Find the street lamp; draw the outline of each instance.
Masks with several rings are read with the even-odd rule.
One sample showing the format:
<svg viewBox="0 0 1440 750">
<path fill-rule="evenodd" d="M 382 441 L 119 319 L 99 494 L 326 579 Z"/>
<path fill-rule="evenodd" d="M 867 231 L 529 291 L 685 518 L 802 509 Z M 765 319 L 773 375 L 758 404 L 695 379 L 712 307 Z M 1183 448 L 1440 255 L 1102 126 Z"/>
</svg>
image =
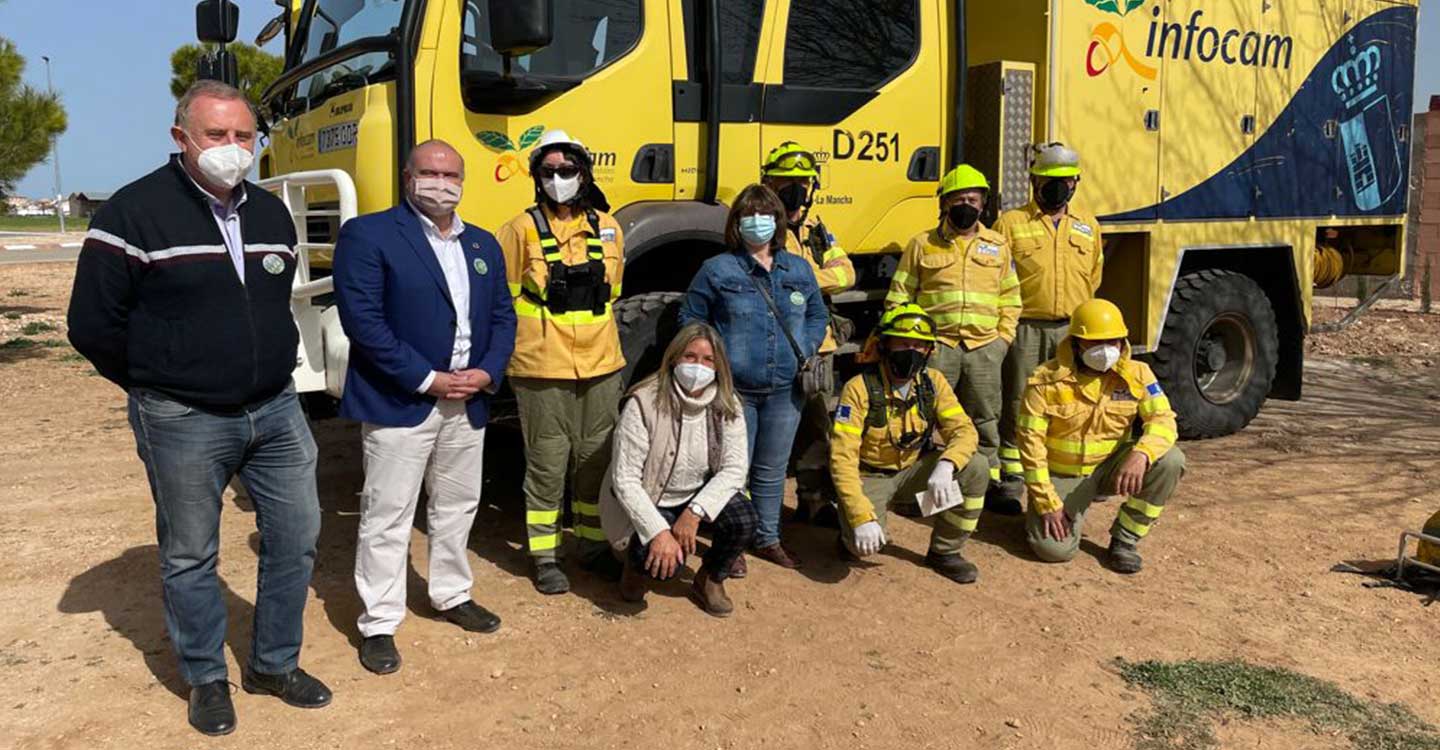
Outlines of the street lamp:
<svg viewBox="0 0 1440 750">
<path fill-rule="evenodd" d="M 58 136 L 52 135 L 52 159 L 54 167 L 54 188 L 56 196 L 55 208 L 62 235 L 66 230 L 63 206 L 63 197 L 61 185 L 60 166 L 58 147 Z M 50 97 L 54 97 L 53 83 L 51 77 L 51 62 L 49 56 L 42 56 L 46 66 L 47 86 Z"/>
</svg>

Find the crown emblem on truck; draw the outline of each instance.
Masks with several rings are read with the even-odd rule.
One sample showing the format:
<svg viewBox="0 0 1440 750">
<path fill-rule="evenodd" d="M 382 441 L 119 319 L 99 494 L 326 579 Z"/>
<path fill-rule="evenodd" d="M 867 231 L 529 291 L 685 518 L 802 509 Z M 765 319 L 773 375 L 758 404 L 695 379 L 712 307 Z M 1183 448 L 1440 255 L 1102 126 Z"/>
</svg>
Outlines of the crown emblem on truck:
<svg viewBox="0 0 1440 750">
<path fill-rule="evenodd" d="M 1331 76 L 1331 86 L 1335 93 L 1343 99 L 1348 107 L 1374 93 L 1378 82 L 1381 62 L 1381 51 L 1377 45 L 1372 44 L 1357 52 L 1351 47 L 1352 57 L 1337 64 Z"/>
</svg>

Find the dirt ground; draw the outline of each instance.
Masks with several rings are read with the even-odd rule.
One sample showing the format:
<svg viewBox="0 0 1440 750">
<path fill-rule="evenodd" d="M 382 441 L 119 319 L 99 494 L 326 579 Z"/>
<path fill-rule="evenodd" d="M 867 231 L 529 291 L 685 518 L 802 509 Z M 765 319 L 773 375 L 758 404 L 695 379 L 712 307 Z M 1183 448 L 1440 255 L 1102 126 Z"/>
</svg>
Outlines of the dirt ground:
<svg viewBox="0 0 1440 750">
<path fill-rule="evenodd" d="M 73 265 L 0 266 L 0 614 L 0 747 L 316 747 L 897 748 L 1121 748 L 1132 746 L 1130 715 L 1150 700 L 1115 675 L 1114 659 L 1237 658 L 1329 679 L 1356 696 L 1403 703 L 1438 725 L 1436 613 L 1411 593 L 1362 587 L 1360 577 L 1329 572 L 1337 562 L 1392 559 L 1400 528 L 1417 528 L 1440 504 L 1435 456 L 1440 437 L 1440 381 L 1427 355 L 1364 348 L 1396 324 L 1427 343 L 1439 340 L 1440 319 L 1389 313 L 1339 336 L 1314 339 L 1302 403 L 1274 402 L 1239 436 L 1183 445 L 1191 467 L 1178 495 L 1145 545 L 1147 570 L 1129 579 L 1105 571 L 1098 562 L 1115 505 L 1099 506 L 1086 533 L 1085 553 L 1066 567 L 1040 564 L 1025 549 L 1019 520 L 986 516 L 968 552 L 982 570 L 977 586 L 956 587 L 921 566 L 927 529 L 896 518 L 892 547 L 879 564 L 850 567 L 834 559 L 831 531 L 791 525 L 785 533 L 807 564 L 798 574 L 753 561 L 750 578 L 729 584 L 738 612 L 726 622 L 705 617 L 674 584 L 652 593 L 643 611 L 623 605 L 614 589 L 577 573 L 572 595 L 545 599 L 527 582 L 514 438 L 492 433 L 484 506 L 472 537 L 478 600 L 502 614 L 505 626 L 494 636 L 469 635 L 431 617 L 418 571 L 425 569 L 424 534 L 416 529 L 409 616 L 397 638 L 406 663 L 396 676 L 373 677 L 355 659 L 357 603 L 351 577 L 360 481 L 357 426 L 333 419 L 316 424 L 324 521 L 301 663 L 336 691 L 332 707 L 308 713 L 237 691 L 238 732 L 206 741 L 186 725 L 184 693 L 163 628 L 151 500 L 125 417 L 123 395 L 64 346 L 4 344 L 15 339 L 62 340 L 63 330 L 24 334 L 29 323 L 62 324 Z M 229 609 L 232 681 L 247 653 L 256 573 L 254 521 L 243 497 L 226 499 L 221 566 Z M 1231 723 L 1219 730 L 1226 747 L 1346 748 L 1344 740 L 1286 724 Z"/>
</svg>

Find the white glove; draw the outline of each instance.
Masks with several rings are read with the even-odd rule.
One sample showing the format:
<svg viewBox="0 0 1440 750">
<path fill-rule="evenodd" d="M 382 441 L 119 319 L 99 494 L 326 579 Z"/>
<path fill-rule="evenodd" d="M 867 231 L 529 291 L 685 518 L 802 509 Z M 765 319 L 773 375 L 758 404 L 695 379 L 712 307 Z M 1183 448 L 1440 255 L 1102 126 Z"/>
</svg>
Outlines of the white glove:
<svg viewBox="0 0 1440 750">
<path fill-rule="evenodd" d="M 884 531 L 878 522 L 873 520 L 862 524 L 854 530 L 856 548 L 862 556 L 872 555 L 880 551 L 886 542 Z"/>
<path fill-rule="evenodd" d="M 960 498 L 955 497 L 956 491 L 953 478 L 955 467 L 953 463 L 947 460 L 940 460 L 933 471 L 928 480 L 928 491 L 936 507 L 952 507 L 958 503 Z"/>
</svg>

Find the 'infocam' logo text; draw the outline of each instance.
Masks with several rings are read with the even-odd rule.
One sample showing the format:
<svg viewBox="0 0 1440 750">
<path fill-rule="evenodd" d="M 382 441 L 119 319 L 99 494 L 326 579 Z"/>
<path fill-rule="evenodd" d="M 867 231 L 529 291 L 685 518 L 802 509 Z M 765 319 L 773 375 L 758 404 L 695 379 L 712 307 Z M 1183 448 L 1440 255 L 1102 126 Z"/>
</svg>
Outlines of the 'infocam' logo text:
<svg viewBox="0 0 1440 750">
<path fill-rule="evenodd" d="M 1250 67 L 1290 69 L 1294 43 L 1292 37 L 1235 28 L 1224 29 L 1206 23 L 1204 9 L 1194 9 L 1186 22 L 1161 20 L 1163 9 L 1158 2 L 1152 9 L 1143 55 L 1137 55 L 1128 47 L 1121 29 L 1109 20 L 1098 23 L 1091 29 L 1091 41 L 1086 50 L 1085 63 L 1087 74 L 1092 77 L 1099 76 L 1118 62 L 1123 62 L 1142 78 L 1155 80 L 1159 68 L 1148 61 L 1163 58 Z M 1087 4 L 1122 17 L 1143 4 L 1146 0 L 1084 0 Z"/>
</svg>

